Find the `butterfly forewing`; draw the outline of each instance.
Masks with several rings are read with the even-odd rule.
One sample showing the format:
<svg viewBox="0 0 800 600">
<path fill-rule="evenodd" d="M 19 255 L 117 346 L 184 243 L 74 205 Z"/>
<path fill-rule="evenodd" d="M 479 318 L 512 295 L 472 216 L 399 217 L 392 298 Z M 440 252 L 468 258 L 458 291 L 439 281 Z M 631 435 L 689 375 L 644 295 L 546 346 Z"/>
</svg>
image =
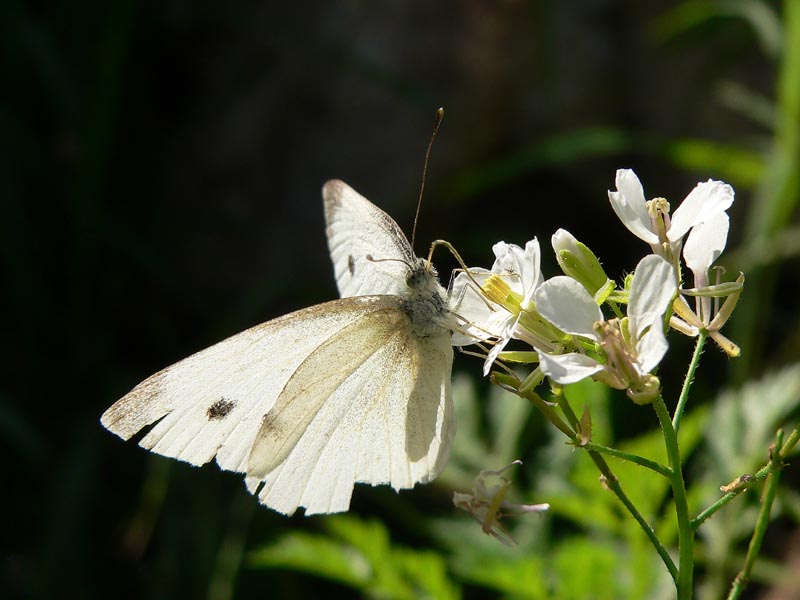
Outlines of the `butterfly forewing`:
<svg viewBox="0 0 800 600">
<path fill-rule="evenodd" d="M 324 185 L 323 192 L 328 242 L 338 288 L 342 297 L 376 294 L 403 295 L 406 291 L 405 278 L 409 264 L 415 264 L 417 260 L 405 236 L 393 219 L 346 184 L 338 180 L 331 180 Z"/>
<path fill-rule="evenodd" d="M 249 329 L 189 357 L 148 378 L 106 411 L 101 419 L 103 426 L 127 440 L 146 426 L 158 421 L 139 444 L 157 453 L 200 465 L 217 456 L 217 461 L 223 469 L 244 472 L 247 467 L 247 458 L 263 419 L 298 366 L 320 346 L 366 314 L 386 307 L 387 297 L 361 297 L 333 301 L 298 311 Z M 393 308 L 397 303 L 387 298 Z"/>
</svg>

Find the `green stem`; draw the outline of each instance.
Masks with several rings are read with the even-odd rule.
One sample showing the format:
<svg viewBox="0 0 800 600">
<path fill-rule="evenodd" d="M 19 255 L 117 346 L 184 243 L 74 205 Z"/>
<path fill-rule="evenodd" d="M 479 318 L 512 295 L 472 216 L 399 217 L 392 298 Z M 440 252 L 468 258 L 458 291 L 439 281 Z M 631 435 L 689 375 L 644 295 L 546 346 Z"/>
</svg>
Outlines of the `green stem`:
<svg viewBox="0 0 800 600">
<path fill-rule="evenodd" d="M 689 396 L 689 392 L 694 379 L 696 370 L 698 366 L 704 345 L 708 337 L 706 332 L 701 331 L 698 335 L 693 355 L 686 375 L 678 402 L 672 421 L 672 426 L 676 432 L 679 430 L 682 417 Z"/>
<path fill-rule="evenodd" d="M 565 396 L 562 389 L 559 388 L 554 391 L 554 395 L 558 404 L 574 431 L 579 431 L 579 420 Z"/>
<path fill-rule="evenodd" d="M 677 519 L 679 551 L 678 576 L 676 584 L 678 600 L 691 600 L 693 589 L 694 546 L 694 530 L 691 525 L 687 498 L 677 435 L 662 397 L 660 395 L 652 402 L 660 423 L 672 473 L 670 478 Z"/>
<path fill-rule="evenodd" d="M 532 403 L 552 424 L 568 437 L 572 439 L 575 435 L 575 430 L 570 428 L 555 411 L 552 406 L 531 389 L 524 391 L 520 391 L 520 381 L 516 377 L 494 371 L 490 377 L 491 381 L 509 391 L 516 394 Z"/>
<path fill-rule="evenodd" d="M 757 520 L 754 532 L 749 544 L 744 566 L 734 580 L 727 600 L 734 600 L 739 598 L 749 583 L 752 570 L 759 553 L 764 536 L 770 520 L 771 507 L 774 501 L 780 477 L 780 473 L 783 466 L 781 453 L 783 433 L 780 429 L 776 436 L 776 442 L 771 446 L 769 467 L 771 467 L 765 486 L 762 503 Z"/>
<path fill-rule="evenodd" d="M 652 527 L 628 497 L 622 488 L 618 480 L 603 457 L 598 451 L 587 448 L 588 454 L 602 474 L 606 487 L 616 496 L 642 529 L 661 558 L 673 579 L 677 585 L 678 570 L 667 550 L 663 545 Z M 568 420 L 576 430 L 579 421 L 563 393 L 555 393 L 560 407 Z"/>
<path fill-rule="evenodd" d="M 677 585 L 679 577 L 679 572 L 674 562 L 652 527 L 641 514 L 623 490 L 619 481 L 613 473 L 601 454 L 596 451 L 588 450 L 589 455 L 603 476 L 603 482 L 606 486 L 620 501 L 640 526 L 663 561 L 673 580 Z"/>
<path fill-rule="evenodd" d="M 696 530 L 709 518 L 734 498 L 757 483 L 767 478 L 775 467 L 772 462 L 759 469 L 754 475 L 748 477 L 746 482 L 743 482 L 721 497 L 711 505 L 700 513 L 691 521 L 692 527 Z M 800 441 L 800 428 L 793 430 L 780 451 L 780 456 L 784 457 L 788 455 Z M 783 468 L 780 464 L 778 468 Z"/>
<path fill-rule="evenodd" d="M 649 469 L 667 478 L 672 477 L 672 470 L 668 467 L 659 463 L 637 455 L 621 451 L 617 449 L 590 442 L 580 445 L 586 449 L 586 450 L 608 455 L 623 460 L 634 463 Z"/>
</svg>

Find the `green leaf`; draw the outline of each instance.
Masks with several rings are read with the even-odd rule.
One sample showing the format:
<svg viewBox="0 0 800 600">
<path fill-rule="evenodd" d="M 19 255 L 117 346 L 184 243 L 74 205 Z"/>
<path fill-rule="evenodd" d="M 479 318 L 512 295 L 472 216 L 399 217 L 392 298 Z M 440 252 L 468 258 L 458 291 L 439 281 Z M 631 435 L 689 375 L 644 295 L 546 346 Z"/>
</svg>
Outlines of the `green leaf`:
<svg viewBox="0 0 800 600">
<path fill-rule="evenodd" d="M 369 581 L 372 574 L 371 566 L 361 553 L 352 548 L 324 536 L 292 531 L 277 541 L 250 554 L 249 565 L 256 568 L 283 568 L 306 573 L 335 581 L 359 589 L 363 588 Z"/>
<path fill-rule="evenodd" d="M 544 561 L 540 556 L 531 556 L 507 558 L 487 555 L 475 560 L 461 562 L 455 569 L 457 573 L 464 581 L 510 595 L 511 597 L 538 600 L 552 597 L 548 592 Z"/>
<path fill-rule="evenodd" d="M 705 174 L 706 176 L 710 173 L 735 185 L 742 187 L 752 188 L 759 182 L 764 173 L 764 159 L 760 154 L 735 145 L 718 143 L 710 140 L 691 138 L 684 138 L 675 140 L 665 143 L 662 150 L 666 157 L 677 165 L 689 170 Z"/>
<path fill-rule="evenodd" d="M 623 545 L 606 540 L 594 540 L 583 537 L 571 537 L 558 544 L 553 559 L 555 587 L 554 597 L 564 600 L 613 600 L 630 597 L 621 575 L 625 570 L 626 552 Z"/>
<path fill-rule="evenodd" d="M 289 533 L 275 542 L 252 553 L 248 562 L 254 568 L 284 568 L 324 578 L 352 587 L 371 597 L 404 599 L 431 598 L 456 599 L 460 597 L 460 590 L 448 577 L 444 559 L 436 553 L 392 546 L 386 527 L 378 521 L 365 521 L 349 515 L 327 517 L 323 524 L 330 534 Z"/>
</svg>

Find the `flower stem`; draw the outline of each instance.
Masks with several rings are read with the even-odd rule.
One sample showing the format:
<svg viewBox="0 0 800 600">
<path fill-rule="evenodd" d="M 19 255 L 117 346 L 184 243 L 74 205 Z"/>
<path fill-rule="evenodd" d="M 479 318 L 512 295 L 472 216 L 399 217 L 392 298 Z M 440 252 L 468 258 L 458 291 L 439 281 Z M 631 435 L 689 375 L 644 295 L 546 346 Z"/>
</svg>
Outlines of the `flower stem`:
<svg viewBox="0 0 800 600">
<path fill-rule="evenodd" d="M 601 473 L 604 484 L 620 501 L 640 526 L 658 553 L 676 584 L 678 584 L 679 572 L 667 550 L 663 545 L 652 527 L 646 520 L 626 494 L 622 488 L 619 481 L 613 473 L 603 457 L 598 451 L 588 450 L 589 455 Z"/>
<path fill-rule="evenodd" d="M 682 469 L 682 463 L 679 448 L 677 434 L 662 397 L 660 395 L 652 402 L 661 426 L 671 470 L 670 478 L 677 519 L 679 551 L 678 574 L 676 583 L 678 600 L 688 600 L 692 598 L 693 588 L 694 546 L 694 530 L 690 521 L 688 503 Z"/>
<path fill-rule="evenodd" d="M 523 391 L 520 388 L 520 381 L 516 377 L 494 371 L 491 375 L 491 381 L 496 384 L 509 391 L 516 394 L 532 403 L 552 424 L 568 437 L 573 438 L 575 433 L 559 416 L 555 411 L 552 406 L 545 401 L 535 392 L 531 389 Z"/>
<path fill-rule="evenodd" d="M 757 483 L 765 479 L 776 468 L 783 468 L 782 464 L 774 464 L 770 462 L 752 475 L 747 477 L 747 481 L 742 483 L 721 497 L 711 505 L 700 513 L 691 521 L 692 527 L 696 530 L 709 518 L 734 498 Z M 796 428 L 790 435 L 780 450 L 780 456 L 784 457 L 788 455 L 800 441 L 800 428 Z"/>
<path fill-rule="evenodd" d="M 674 581 L 678 582 L 678 570 L 667 550 L 663 545 L 652 527 L 639 511 L 621 487 L 620 483 L 599 451 L 586 447 L 588 454 L 603 476 L 603 481 L 606 486 L 620 501 L 640 526 L 661 558 Z M 556 394 L 559 405 L 569 422 L 577 428 L 579 421 L 563 393 Z"/>
<path fill-rule="evenodd" d="M 621 451 L 616 449 L 591 442 L 580 445 L 589 451 L 593 451 L 611 456 L 630 462 L 634 463 L 649 469 L 667 478 L 672 477 L 672 470 L 668 467 L 657 462 L 648 459 L 641 456 Z"/>
<path fill-rule="evenodd" d="M 672 427 L 677 432 L 680 427 L 680 422 L 689 396 L 689 392 L 694 379 L 695 373 L 699 363 L 703 348 L 708 336 L 707 332 L 701 331 L 698 336 L 693 355 L 686 375 L 678 402 L 672 421 Z"/>
<path fill-rule="evenodd" d="M 776 436 L 776 441 L 770 448 L 769 474 L 765 486 L 761 507 L 758 515 L 754 532 L 749 544 L 744 566 L 736 576 L 732 584 L 728 600 L 734 600 L 740 597 L 749 583 L 752 569 L 760 551 L 761 546 L 770 518 L 771 508 L 774 501 L 783 465 L 782 459 L 783 431 L 779 430 Z M 799 431 L 795 430 L 793 434 Z"/>
</svg>

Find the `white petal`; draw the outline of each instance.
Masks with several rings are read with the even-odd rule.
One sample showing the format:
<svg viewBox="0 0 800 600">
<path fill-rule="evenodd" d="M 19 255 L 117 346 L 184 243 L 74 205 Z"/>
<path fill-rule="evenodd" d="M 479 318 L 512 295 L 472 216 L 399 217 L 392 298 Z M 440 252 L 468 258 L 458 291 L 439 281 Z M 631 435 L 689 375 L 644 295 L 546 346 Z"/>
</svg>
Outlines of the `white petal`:
<svg viewBox="0 0 800 600">
<path fill-rule="evenodd" d="M 668 343 L 663 332 L 663 325 L 661 320 L 656 320 L 638 341 L 636 346 L 638 357 L 638 364 L 641 376 L 651 372 L 660 362 L 668 348 Z"/>
<path fill-rule="evenodd" d="M 608 191 L 609 199 L 615 212 L 625 226 L 637 237 L 650 244 L 658 244 L 658 236 L 652 230 L 652 224 L 646 208 L 646 201 L 641 183 L 633 171 L 629 169 L 619 169 L 616 175 L 617 192 Z"/>
<path fill-rule="evenodd" d="M 696 286 L 698 278 L 704 280 L 708 270 L 725 248 L 729 229 L 729 218 L 725 212 L 721 212 L 708 220 L 693 227 L 685 243 L 683 255 L 687 265 L 695 275 Z"/>
<path fill-rule="evenodd" d="M 545 281 L 536 291 L 534 297 L 536 308 L 542 316 L 563 331 L 570 334 L 586 336 L 596 339 L 593 327 L 594 323 L 604 320 L 602 313 L 592 297 L 582 285 L 570 277 L 558 276 Z"/>
<path fill-rule="evenodd" d="M 670 228 L 667 234 L 668 239 L 673 242 L 681 239 L 692 226 L 708 220 L 717 214 L 726 210 L 732 205 L 734 198 L 734 192 L 731 186 L 723 182 L 710 179 L 706 182 L 698 183 L 672 215 Z"/>
<path fill-rule="evenodd" d="M 496 257 L 491 270 L 492 273 L 504 276 L 506 281 L 514 292 L 521 295 L 524 293 L 522 278 L 523 267 L 521 266 L 524 261 L 524 252 L 521 247 L 501 241 L 493 245 L 492 249 Z"/>
<path fill-rule="evenodd" d="M 540 258 L 541 252 L 538 240 L 535 238 L 526 243 L 524 252 L 523 261 L 521 265 L 523 286 L 524 291 L 523 298 L 523 306 L 527 305 L 532 299 L 533 294 L 542 282 L 543 278 L 540 267 Z"/>
<path fill-rule="evenodd" d="M 593 359 L 587 356 L 575 353 L 571 353 L 560 355 L 549 355 L 539 351 L 540 367 L 547 376 L 554 381 L 560 384 L 565 384 L 574 383 L 592 375 L 602 370 L 603 366 Z"/>
<path fill-rule="evenodd" d="M 576 246 L 577 240 L 573 235 L 563 228 L 559 228 L 553 235 L 551 239 L 552 247 L 556 254 L 564 250 L 574 253 L 577 252 Z"/>
<path fill-rule="evenodd" d="M 629 328 L 634 339 L 638 339 L 649 325 L 661 319 L 666 311 L 677 289 L 674 272 L 671 265 L 662 258 L 656 255 L 649 255 L 640 261 L 636 268 L 632 283 L 628 308 Z"/>
<path fill-rule="evenodd" d="M 458 274 L 452 283 L 448 292 L 448 308 L 466 322 L 465 331 L 453 333 L 452 345 L 457 346 L 469 345 L 479 340 L 484 340 L 500 333 L 494 324 L 509 314 L 505 309 L 487 300 L 482 294 L 468 275 L 462 272 Z M 470 273 L 475 281 L 480 285 L 492 274 L 485 269 L 477 268 L 470 268 Z"/>
<path fill-rule="evenodd" d="M 497 358 L 499 354 L 505 347 L 510 340 L 510 335 L 507 335 L 500 338 L 487 355 L 483 367 L 483 375 L 486 376 L 489 374 L 491 367 Z"/>
</svg>

